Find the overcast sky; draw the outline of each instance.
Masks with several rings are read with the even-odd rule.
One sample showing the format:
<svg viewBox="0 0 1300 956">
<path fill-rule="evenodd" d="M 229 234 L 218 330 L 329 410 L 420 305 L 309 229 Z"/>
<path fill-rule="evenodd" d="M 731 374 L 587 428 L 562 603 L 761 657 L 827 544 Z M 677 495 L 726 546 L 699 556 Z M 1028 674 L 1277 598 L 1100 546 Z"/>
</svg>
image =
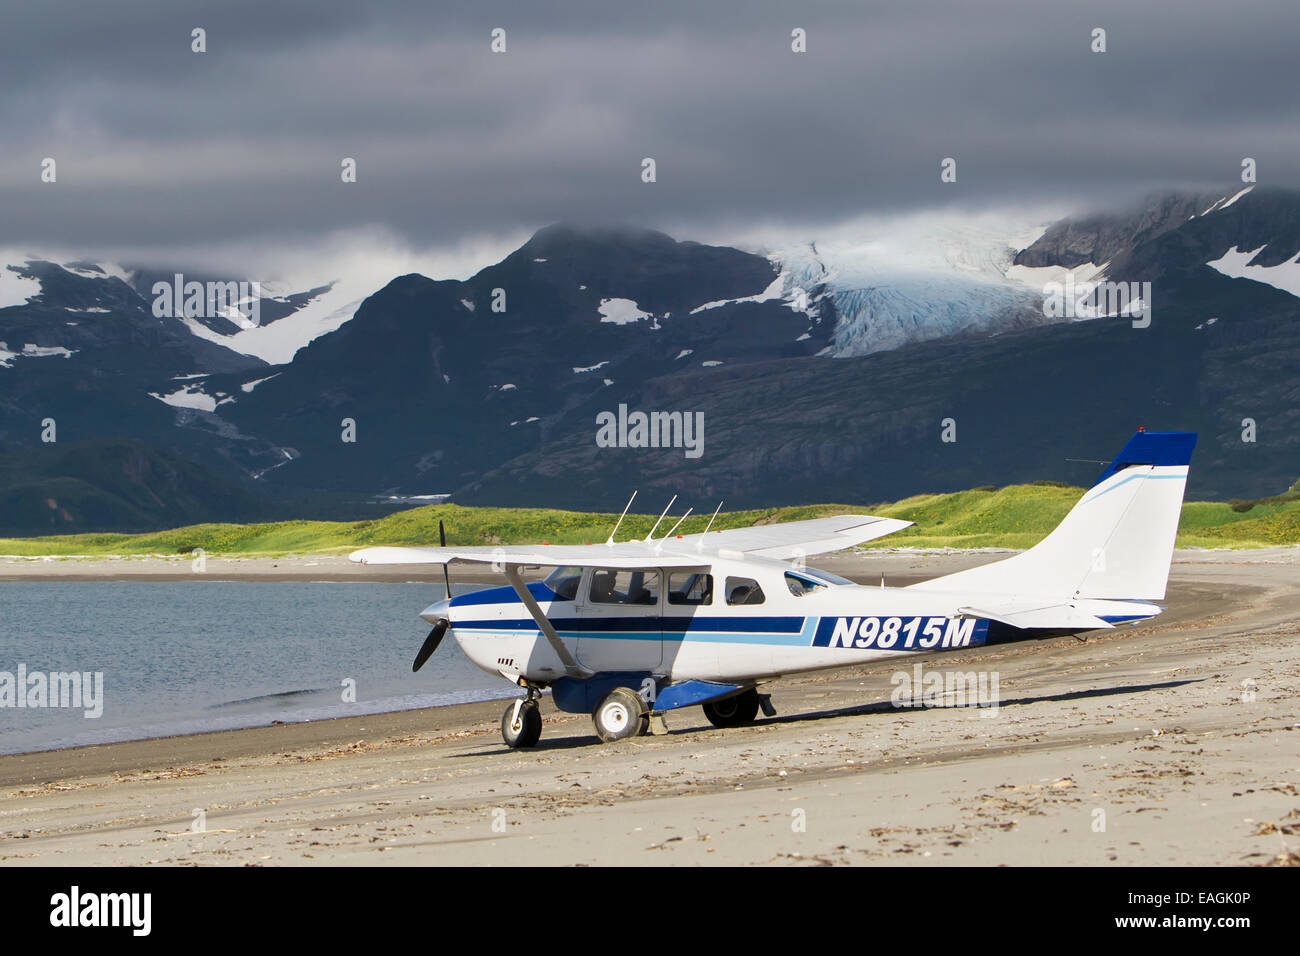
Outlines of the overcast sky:
<svg viewBox="0 0 1300 956">
<path fill-rule="evenodd" d="M 1226 188 L 1238 182 L 1241 158 L 1256 158 L 1261 182 L 1300 187 L 1300 101 L 1296 90 L 1300 5 L 1296 0 L 1128 0 L 900 3 L 661 0 L 645 3 L 330 2 L 120 0 L 110 3 L 5 3 L 0 43 L 0 248 L 58 248 L 95 256 L 168 255 L 220 250 L 304 255 L 364 239 L 371 249 L 436 250 L 449 271 L 486 258 L 553 220 L 632 222 L 717 241 L 783 228 L 815 231 L 850 218 L 956 204 L 960 208 L 1113 203 L 1154 188 Z M 939 182 L 942 158 L 957 158 L 957 184 Z M 358 183 L 340 182 L 342 158 L 357 159 Z M 192 28 L 207 29 L 207 53 L 190 52 Z M 44 157 L 57 160 L 57 184 L 39 181 Z M 791 29 L 807 30 L 807 53 L 791 52 Z M 656 159 L 658 182 L 641 182 L 642 158 Z M 1105 54 L 1089 51 L 1095 27 L 1107 30 Z M 506 53 L 489 50 L 494 27 L 506 29 Z"/>
</svg>

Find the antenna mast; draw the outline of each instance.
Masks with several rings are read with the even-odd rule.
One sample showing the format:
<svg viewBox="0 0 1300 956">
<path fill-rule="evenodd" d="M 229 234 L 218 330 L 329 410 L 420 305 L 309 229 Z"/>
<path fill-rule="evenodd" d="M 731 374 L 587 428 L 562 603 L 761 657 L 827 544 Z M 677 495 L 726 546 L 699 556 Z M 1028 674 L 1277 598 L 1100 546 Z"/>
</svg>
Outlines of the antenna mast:
<svg viewBox="0 0 1300 956">
<path fill-rule="evenodd" d="M 606 542 L 606 546 L 611 546 L 615 543 L 614 539 L 616 533 L 628 511 L 632 502 L 636 498 L 637 490 L 634 490 L 628 502 L 610 534 Z"/>
<path fill-rule="evenodd" d="M 662 521 L 677 498 L 677 495 L 674 495 L 653 527 L 645 539 L 647 542 L 651 540 L 654 532 Z"/>
<path fill-rule="evenodd" d="M 719 504 L 711 517 L 709 522 L 697 543 L 697 551 L 702 551 L 703 544 L 706 536 L 715 520 L 724 502 L 720 500 Z"/>
<path fill-rule="evenodd" d="M 659 539 L 657 551 L 661 551 L 663 542 L 671 537 L 676 530 L 693 511 L 693 507 L 688 509 L 678 521 L 663 538 Z"/>
</svg>

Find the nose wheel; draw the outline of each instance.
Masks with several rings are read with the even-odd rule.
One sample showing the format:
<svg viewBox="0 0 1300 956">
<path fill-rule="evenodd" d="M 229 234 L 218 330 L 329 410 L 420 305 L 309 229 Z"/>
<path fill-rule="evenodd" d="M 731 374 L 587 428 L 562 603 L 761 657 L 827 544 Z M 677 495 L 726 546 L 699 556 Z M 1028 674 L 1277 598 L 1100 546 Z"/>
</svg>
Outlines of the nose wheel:
<svg viewBox="0 0 1300 956">
<path fill-rule="evenodd" d="M 539 740 L 542 728 L 542 721 L 537 700 L 531 688 L 528 697 L 515 700 L 506 710 L 501 720 L 501 732 L 505 744 L 513 749 L 533 747 Z"/>
</svg>

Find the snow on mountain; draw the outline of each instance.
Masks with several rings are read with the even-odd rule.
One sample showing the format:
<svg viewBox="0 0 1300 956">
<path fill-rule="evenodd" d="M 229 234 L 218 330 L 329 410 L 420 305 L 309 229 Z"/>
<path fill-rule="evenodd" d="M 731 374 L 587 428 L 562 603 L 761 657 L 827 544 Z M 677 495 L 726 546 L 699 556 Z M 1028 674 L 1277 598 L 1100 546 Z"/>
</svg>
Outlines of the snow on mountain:
<svg viewBox="0 0 1300 956">
<path fill-rule="evenodd" d="M 269 324 L 253 324 L 241 315 L 237 318 L 228 316 L 239 328 L 237 332 L 224 334 L 193 318 L 183 317 L 177 318 L 196 336 L 240 353 L 254 356 L 274 365 L 290 362 L 298 350 L 316 338 L 340 327 L 352 317 L 363 300 L 376 290 L 367 280 L 343 279 L 330 284 L 328 290 L 312 299 L 307 305 Z"/>
<path fill-rule="evenodd" d="M 128 284 L 132 281 L 133 275 L 132 271 L 115 262 L 105 262 L 74 261 L 62 263 L 62 268 L 86 278 L 116 278 Z"/>
<path fill-rule="evenodd" d="M 6 342 L 0 340 L 0 367 L 13 367 L 13 360 L 22 357 L 29 358 L 58 357 L 69 358 L 78 351 L 56 346 L 40 346 L 29 343 L 25 344 L 19 352 L 10 351 Z"/>
<path fill-rule="evenodd" d="M 1251 264 L 1267 246 L 1262 246 L 1250 251 L 1241 252 L 1236 245 L 1217 260 L 1211 261 L 1206 264 L 1217 271 L 1232 278 L 1245 278 L 1264 283 L 1291 294 L 1300 298 L 1300 254 L 1291 260 L 1272 266 L 1264 266 Z"/>
<path fill-rule="evenodd" d="M 266 274 L 250 274 L 245 277 L 259 281 L 262 294 L 286 301 L 307 291 L 325 289 L 296 311 L 253 327 L 232 332 L 185 323 L 196 336 L 275 365 L 289 363 L 302 347 L 350 322 L 364 300 L 387 286 L 395 277 L 413 273 L 440 278 L 467 278 L 485 262 L 496 260 L 525 241 L 522 233 L 469 238 L 445 248 L 415 249 L 386 232 L 370 228 L 327 236 L 317 242 L 287 250 L 274 245 L 256 257 L 240 246 L 219 251 L 210 259 L 232 277 L 251 272 L 248 262 L 271 262 Z M 471 312 L 476 306 L 469 296 L 461 303 Z"/>
<path fill-rule="evenodd" d="M 618 325 L 632 324 L 651 317 L 651 314 L 643 311 L 639 308 L 636 302 L 625 298 L 602 298 L 598 308 L 601 322 Z"/>
<path fill-rule="evenodd" d="M 29 299 L 39 294 L 41 289 L 39 280 L 32 277 L 19 276 L 18 272 L 19 266 L 11 265 L 2 265 L 0 269 L 0 308 L 25 305 Z"/>
<path fill-rule="evenodd" d="M 28 250 L 13 248 L 0 249 L 0 308 L 29 305 L 31 300 L 43 292 L 41 279 L 30 273 L 34 263 L 50 263 L 67 272 L 81 278 L 105 280 L 117 279 L 130 285 L 133 275 L 132 271 L 115 262 L 63 261 L 66 257 L 54 254 L 47 250 Z M 67 307 L 68 312 L 103 313 L 110 311 L 101 307 Z"/>
<path fill-rule="evenodd" d="M 987 215 L 960 217 L 936 214 L 920 214 L 889 219 L 861 219 L 836 228 L 814 240 L 768 246 L 768 254 L 787 277 L 786 288 L 820 289 L 834 304 L 839 320 L 826 353 L 839 357 L 864 355 L 967 331 L 988 331 L 1049 321 L 1041 311 L 1041 296 L 1006 274 L 1016 253 L 1044 231 L 1046 220 L 1033 215 L 1020 219 Z"/>
<path fill-rule="evenodd" d="M 1059 221 L 1019 256 L 1007 275 L 1040 289 L 1048 282 L 1067 284 L 1083 291 L 1103 280 L 1166 282 L 1171 274 L 1203 264 L 1229 278 L 1251 279 L 1300 298 L 1300 207 L 1293 192 L 1250 186 L 1218 192 L 1156 194 L 1127 209 Z"/>
<path fill-rule="evenodd" d="M 1078 286 L 1099 281 L 1103 278 L 1109 263 L 1095 264 L 1090 261 L 1071 268 L 1057 265 L 1041 266 L 1012 265 L 1007 271 L 1008 278 L 1034 288 L 1041 289 L 1049 283 L 1063 284 L 1070 282 Z"/>
<path fill-rule="evenodd" d="M 290 361 L 296 351 L 316 337 L 334 330 L 351 318 L 360 302 L 377 288 L 374 276 L 368 273 L 331 284 L 259 283 L 263 303 L 274 303 L 289 313 L 273 321 L 253 322 L 237 306 L 248 308 L 251 298 L 227 305 L 218 315 L 204 318 L 176 317 L 193 335 L 239 353 L 254 356 L 274 365 Z M 0 307 L 30 305 L 30 300 L 46 292 L 41 279 L 31 275 L 18 275 L 19 270 L 29 272 L 35 262 L 60 263 L 60 257 L 0 253 L 0 262 L 21 263 L 0 267 Z M 154 301 L 153 284 L 140 269 L 129 270 L 111 262 L 71 261 L 57 267 L 81 279 L 104 280 L 119 279 L 134 290 L 136 306 L 152 312 Z M 323 289 L 298 309 L 290 300 L 295 289 Z M 63 308 L 69 313 L 102 314 L 112 311 L 101 306 L 70 305 Z M 233 333 L 220 331 L 234 327 Z M 297 293 L 300 303 L 305 294 Z"/>
<path fill-rule="evenodd" d="M 746 297 L 711 301 L 691 309 L 690 314 L 694 315 L 704 311 L 732 304 L 744 302 L 764 302 L 783 298 L 789 275 L 783 272 L 775 278 L 762 292 Z"/>
<path fill-rule="evenodd" d="M 1214 211 L 1226 209 L 1234 204 L 1241 198 L 1252 190 L 1255 186 L 1251 185 L 1244 188 L 1230 197 L 1223 197 L 1202 212 L 1199 216 L 1205 216 Z"/>
<path fill-rule="evenodd" d="M 471 272 L 476 263 L 518 243 L 518 237 L 468 241 L 449 249 L 414 250 L 383 232 L 365 231 L 325 237 L 320 242 L 290 249 L 235 246 L 215 249 L 200 247 L 163 252 L 153 249 L 130 251 L 132 268 L 101 259 L 79 258 L 68 250 L 0 248 L 0 307 L 31 305 L 28 300 L 43 293 L 41 279 L 31 274 L 32 262 L 53 263 L 76 279 L 122 280 L 138 298 L 135 304 L 150 312 L 155 302 L 155 282 L 171 283 L 178 272 L 184 281 L 249 282 L 260 296 L 260 315 L 251 322 L 247 312 L 228 306 L 218 314 L 173 318 L 179 329 L 238 355 L 252 356 L 274 365 L 289 363 L 300 348 L 347 323 L 365 299 L 386 286 L 396 276 L 412 273 L 436 276 Z M 114 302 L 70 301 L 68 311 L 104 312 L 103 305 L 125 305 L 123 294 L 104 290 Z M 192 264 L 192 269 L 165 264 L 171 256 Z M 243 287 L 241 306 L 252 302 Z"/>
<path fill-rule="evenodd" d="M 248 382 L 242 383 L 240 387 L 242 392 L 250 393 L 260 384 L 278 376 L 278 372 L 272 375 L 258 378 Z"/>
<path fill-rule="evenodd" d="M 70 350 L 60 347 L 44 347 L 26 343 L 19 352 L 10 351 L 6 342 L 0 340 L 0 367 L 13 367 L 14 360 L 21 357 L 32 358 L 60 356 L 67 359 L 78 350 Z"/>
<path fill-rule="evenodd" d="M 203 392 L 200 385 L 187 385 L 173 392 L 166 394 L 154 392 L 149 393 L 152 397 L 173 407 L 197 409 L 210 412 L 215 410 L 220 403 L 218 399 Z"/>
</svg>

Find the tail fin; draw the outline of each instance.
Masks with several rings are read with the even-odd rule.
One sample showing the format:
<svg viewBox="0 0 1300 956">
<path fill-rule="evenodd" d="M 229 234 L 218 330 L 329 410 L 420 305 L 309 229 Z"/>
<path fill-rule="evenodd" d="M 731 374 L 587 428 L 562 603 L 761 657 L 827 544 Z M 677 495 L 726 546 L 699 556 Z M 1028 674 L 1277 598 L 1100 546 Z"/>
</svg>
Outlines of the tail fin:
<svg viewBox="0 0 1300 956">
<path fill-rule="evenodd" d="M 1159 599 L 1164 598 L 1191 454 L 1197 438 L 1195 433 L 1139 431 L 1063 520 L 1044 540 L 1029 550 L 1008 559 L 914 585 L 917 589 L 965 591 L 1069 599 Z"/>
</svg>

